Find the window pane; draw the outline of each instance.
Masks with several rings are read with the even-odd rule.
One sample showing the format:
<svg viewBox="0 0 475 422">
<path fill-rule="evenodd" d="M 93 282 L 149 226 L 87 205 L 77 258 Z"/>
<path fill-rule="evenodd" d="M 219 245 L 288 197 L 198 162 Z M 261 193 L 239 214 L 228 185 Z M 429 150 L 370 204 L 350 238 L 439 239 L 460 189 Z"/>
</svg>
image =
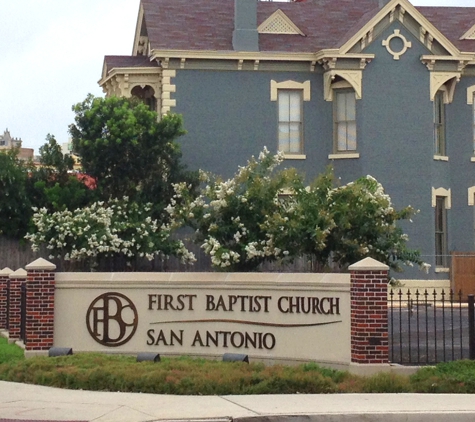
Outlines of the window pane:
<svg viewBox="0 0 475 422">
<path fill-rule="evenodd" d="M 345 151 L 347 146 L 347 128 L 345 123 L 339 123 L 337 126 L 337 143 L 338 151 Z"/>
<path fill-rule="evenodd" d="M 356 149 L 357 144 L 356 133 L 356 123 L 357 122 L 353 121 L 352 122 L 348 122 L 347 127 L 347 149 L 351 151 L 355 151 Z"/>
<path fill-rule="evenodd" d="M 356 100 L 355 96 L 353 92 L 348 92 L 346 96 L 347 109 L 346 114 L 347 112 L 347 120 L 356 120 Z"/>
<path fill-rule="evenodd" d="M 337 93 L 337 100 L 336 109 L 337 107 L 336 120 L 337 122 L 341 122 L 346 120 L 346 98 L 345 93 Z"/>
<path fill-rule="evenodd" d="M 472 121 L 473 125 L 473 150 L 475 155 L 475 95 L 474 93 L 473 100 L 473 108 L 472 106 L 473 113 L 473 117 Z"/>
<path fill-rule="evenodd" d="M 302 94 L 301 90 L 279 90 L 278 95 L 279 122 L 278 139 L 278 149 L 281 151 L 291 153 L 302 153 Z"/>
<path fill-rule="evenodd" d="M 445 106 L 443 98 L 443 92 L 439 91 L 436 95 L 434 99 L 434 142 L 435 154 L 440 155 L 446 155 L 445 136 Z"/>
<path fill-rule="evenodd" d="M 300 124 L 298 123 L 294 123 L 289 125 L 290 132 L 289 135 L 289 152 L 295 153 L 299 153 L 301 151 L 300 144 Z"/>
<path fill-rule="evenodd" d="M 356 99 L 354 91 L 343 90 L 335 90 L 335 115 L 334 119 L 335 125 L 335 143 L 337 151 L 356 151 L 357 147 L 356 115 Z"/>
<path fill-rule="evenodd" d="M 289 95 L 287 91 L 279 91 L 278 97 L 279 115 L 279 122 L 288 122 L 289 120 L 289 113 L 290 99 Z"/>
<path fill-rule="evenodd" d="M 289 121 L 294 122 L 300 122 L 301 106 L 301 98 L 299 93 L 295 92 L 289 92 L 290 103 L 289 116 L 290 116 Z"/>
<path fill-rule="evenodd" d="M 278 143 L 279 141 L 279 150 L 285 152 L 289 152 L 289 125 L 286 123 L 280 123 L 279 126 Z"/>
<path fill-rule="evenodd" d="M 447 257 L 448 253 L 447 242 L 447 212 L 445 207 L 445 203 L 446 197 L 436 197 L 435 218 L 435 245 L 436 265 L 446 267 L 447 265 Z"/>
</svg>

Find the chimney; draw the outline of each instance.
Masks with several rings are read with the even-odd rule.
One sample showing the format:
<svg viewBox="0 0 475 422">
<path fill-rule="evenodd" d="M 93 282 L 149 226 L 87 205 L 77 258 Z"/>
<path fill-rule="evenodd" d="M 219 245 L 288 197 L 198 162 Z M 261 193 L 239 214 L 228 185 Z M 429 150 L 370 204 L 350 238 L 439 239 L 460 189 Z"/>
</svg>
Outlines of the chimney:
<svg viewBox="0 0 475 422">
<path fill-rule="evenodd" d="M 235 0 L 235 11 L 234 18 L 235 28 L 233 34 L 233 47 L 235 51 L 259 51 L 257 25 L 257 0 Z"/>
</svg>

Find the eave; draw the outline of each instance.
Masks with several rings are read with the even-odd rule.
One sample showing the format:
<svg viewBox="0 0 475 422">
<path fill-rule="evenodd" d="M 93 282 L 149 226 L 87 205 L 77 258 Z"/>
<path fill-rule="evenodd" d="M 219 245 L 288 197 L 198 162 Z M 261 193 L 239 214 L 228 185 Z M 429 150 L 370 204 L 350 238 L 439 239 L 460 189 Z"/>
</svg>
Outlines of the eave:
<svg viewBox="0 0 475 422">
<path fill-rule="evenodd" d="M 121 67 L 119 68 L 113 68 L 109 71 L 105 77 L 101 78 L 98 82 L 99 86 L 101 86 L 109 80 L 113 78 L 118 75 L 128 74 L 130 75 L 135 74 L 133 75 L 142 74 L 155 74 L 159 75 L 162 71 L 162 69 L 158 67 Z"/>
</svg>

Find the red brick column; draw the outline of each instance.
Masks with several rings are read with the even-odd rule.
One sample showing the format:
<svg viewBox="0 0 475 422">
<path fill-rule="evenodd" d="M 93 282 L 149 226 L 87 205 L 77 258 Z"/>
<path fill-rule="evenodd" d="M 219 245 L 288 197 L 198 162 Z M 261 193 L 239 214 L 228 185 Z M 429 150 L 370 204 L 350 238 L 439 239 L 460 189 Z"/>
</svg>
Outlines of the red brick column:
<svg viewBox="0 0 475 422">
<path fill-rule="evenodd" d="M 387 299 L 388 273 L 389 267 L 371 258 L 365 259 L 349 267 L 351 274 L 351 362 L 362 364 L 389 364 Z"/>
<path fill-rule="evenodd" d="M 26 321 L 26 351 L 46 351 L 53 346 L 54 322 L 54 305 L 55 283 L 55 265 L 41 258 L 26 266 L 27 274 L 27 296 L 26 300 L 27 304 Z"/>
<path fill-rule="evenodd" d="M 0 331 L 6 330 L 7 316 L 7 297 L 8 293 L 7 288 L 8 283 L 10 274 L 14 272 L 7 267 L 0 271 Z"/>
<path fill-rule="evenodd" d="M 18 269 L 18 270 L 10 274 L 10 297 L 9 320 L 9 333 L 8 335 L 10 343 L 20 340 L 21 312 L 21 285 L 26 281 L 27 273 L 24 269 Z"/>
</svg>

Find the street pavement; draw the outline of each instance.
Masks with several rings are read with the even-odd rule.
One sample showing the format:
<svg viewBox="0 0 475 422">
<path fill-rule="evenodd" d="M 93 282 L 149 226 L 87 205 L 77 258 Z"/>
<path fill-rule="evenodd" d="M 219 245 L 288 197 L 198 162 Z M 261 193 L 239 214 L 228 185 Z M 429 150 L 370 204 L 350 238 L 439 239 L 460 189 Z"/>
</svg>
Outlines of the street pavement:
<svg viewBox="0 0 475 422">
<path fill-rule="evenodd" d="M 441 421 L 462 422 L 475 421 L 475 395 L 389 394 L 271 395 L 225 396 L 181 396 L 132 393 L 77 391 L 0 381 L 0 422 L 23 421 L 130 422 L 178 421 L 217 422 L 374 422 L 378 421 L 391 422 L 434 422 Z"/>
</svg>

